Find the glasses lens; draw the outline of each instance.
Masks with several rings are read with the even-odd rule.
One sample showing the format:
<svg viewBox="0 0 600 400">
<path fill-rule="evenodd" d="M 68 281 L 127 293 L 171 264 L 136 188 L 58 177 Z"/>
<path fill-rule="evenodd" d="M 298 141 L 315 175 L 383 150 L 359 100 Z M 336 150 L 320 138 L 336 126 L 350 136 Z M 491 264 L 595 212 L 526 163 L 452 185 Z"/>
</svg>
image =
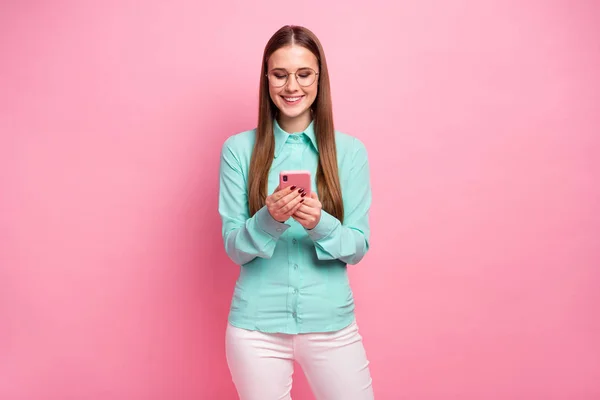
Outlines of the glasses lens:
<svg viewBox="0 0 600 400">
<path fill-rule="evenodd" d="M 268 78 L 271 85 L 275 87 L 279 87 L 285 85 L 285 84 L 287 80 L 287 73 L 283 71 L 273 71 L 268 74 Z"/>
<path fill-rule="evenodd" d="M 316 76 L 316 72 L 309 68 L 305 68 L 297 71 L 296 74 L 299 85 L 304 86 L 309 86 L 313 84 L 315 80 Z"/>
</svg>

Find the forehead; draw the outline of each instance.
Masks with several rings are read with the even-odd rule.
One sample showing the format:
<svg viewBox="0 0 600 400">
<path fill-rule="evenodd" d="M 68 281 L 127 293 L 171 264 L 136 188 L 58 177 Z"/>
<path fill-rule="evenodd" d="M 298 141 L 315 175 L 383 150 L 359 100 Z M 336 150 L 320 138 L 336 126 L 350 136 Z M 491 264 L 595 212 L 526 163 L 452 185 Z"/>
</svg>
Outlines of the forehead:
<svg viewBox="0 0 600 400">
<path fill-rule="evenodd" d="M 308 67 L 318 70 L 318 62 L 316 56 L 309 50 L 301 46 L 293 45 L 295 46 L 289 46 L 283 47 L 275 51 L 270 57 L 268 61 L 268 69 L 280 68 L 293 71 L 299 68 Z"/>
</svg>

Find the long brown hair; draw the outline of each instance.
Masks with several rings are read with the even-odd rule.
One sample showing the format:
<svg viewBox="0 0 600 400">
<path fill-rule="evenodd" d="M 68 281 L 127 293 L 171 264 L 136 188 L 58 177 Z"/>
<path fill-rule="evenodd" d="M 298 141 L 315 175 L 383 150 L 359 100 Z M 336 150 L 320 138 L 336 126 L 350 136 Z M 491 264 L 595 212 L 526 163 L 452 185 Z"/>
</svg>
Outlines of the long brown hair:
<svg viewBox="0 0 600 400">
<path fill-rule="evenodd" d="M 319 64 L 318 87 L 316 99 L 311 107 L 313 113 L 315 133 L 319 152 L 319 160 L 316 177 L 317 190 L 323 209 L 343 222 L 344 211 L 338 169 L 329 75 L 323 49 L 319 40 L 311 31 L 304 27 L 287 25 L 281 28 L 273 35 L 266 45 L 263 56 L 260 80 L 259 101 L 259 111 L 255 142 L 249 169 L 248 192 L 250 215 L 254 215 L 258 210 L 264 206 L 267 195 L 268 175 L 273 161 L 275 147 L 273 131 L 273 120 L 279 111 L 269 96 L 268 80 L 266 76 L 269 57 L 277 50 L 282 47 L 292 45 L 303 46 L 315 55 Z"/>
</svg>

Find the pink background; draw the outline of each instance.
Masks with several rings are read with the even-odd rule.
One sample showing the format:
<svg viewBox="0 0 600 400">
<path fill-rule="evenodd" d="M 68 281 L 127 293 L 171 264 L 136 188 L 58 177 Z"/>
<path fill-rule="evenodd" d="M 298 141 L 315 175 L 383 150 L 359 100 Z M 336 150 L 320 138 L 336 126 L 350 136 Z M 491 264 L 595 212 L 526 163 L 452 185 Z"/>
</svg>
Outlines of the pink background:
<svg viewBox="0 0 600 400">
<path fill-rule="evenodd" d="M 223 333 L 237 268 L 224 255 L 217 210 L 218 162 L 221 143 L 231 134 L 255 127 L 261 54 L 267 39 L 282 25 L 291 23 L 309 26 L 323 41 L 331 72 L 336 128 L 361 138 L 369 149 L 373 175 L 372 250 L 361 264 L 351 269 L 359 322 L 369 354 L 377 399 L 528 399 L 600 399 L 600 76 L 600 4 L 593 1 L 475 1 L 303 2 L 259 1 L 175 2 L 73 1 L 2 1 L 0 17 L 0 396 L 4 400 L 62 399 L 92 400 L 235 399 L 225 360 Z M 312 399 L 302 373 L 296 370 L 294 399 Z"/>
</svg>

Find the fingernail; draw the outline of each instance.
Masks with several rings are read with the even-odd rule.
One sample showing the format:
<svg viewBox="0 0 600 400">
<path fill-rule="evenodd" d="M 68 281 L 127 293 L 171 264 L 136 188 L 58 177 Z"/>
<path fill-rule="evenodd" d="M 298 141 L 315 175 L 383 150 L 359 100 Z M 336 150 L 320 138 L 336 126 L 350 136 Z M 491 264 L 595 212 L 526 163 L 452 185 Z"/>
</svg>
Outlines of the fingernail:
<svg viewBox="0 0 600 400">
<path fill-rule="evenodd" d="M 305 192 L 301 194 L 301 197 L 304 197 L 306 194 L 306 192 Z M 303 200 L 302 199 L 302 201 L 303 201 Z"/>
<path fill-rule="evenodd" d="M 304 188 L 303 190 L 302 188 L 298 190 L 300 194 L 301 193 L 304 192 Z"/>
<path fill-rule="evenodd" d="M 295 190 L 296 188 L 296 186 L 293 186 L 289 189 L 291 190 Z"/>
<path fill-rule="evenodd" d="M 304 202 L 304 199 L 302 199 L 301 198 L 300 203 Z"/>
</svg>

